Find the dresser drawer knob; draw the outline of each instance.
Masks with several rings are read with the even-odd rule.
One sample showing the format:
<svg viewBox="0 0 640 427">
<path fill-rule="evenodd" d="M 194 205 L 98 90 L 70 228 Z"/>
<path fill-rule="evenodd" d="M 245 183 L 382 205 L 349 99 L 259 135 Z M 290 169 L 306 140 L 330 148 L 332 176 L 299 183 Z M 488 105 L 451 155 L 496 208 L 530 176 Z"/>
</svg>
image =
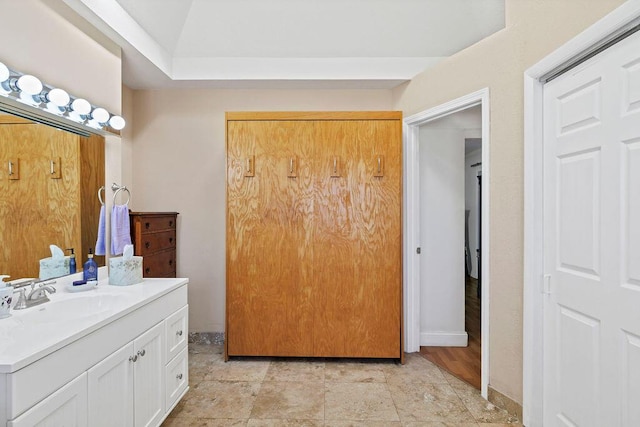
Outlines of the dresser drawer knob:
<svg viewBox="0 0 640 427">
<path fill-rule="evenodd" d="M 176 333 L 176 335 L 181 336 L 183 335 L 183 331 L 182 330 L 178 330 Z"/>
<path fill-rule="evenodd" d="M 173 260 L 169 260 L 169 265 L 171 266 L 173 264 Z"/>
<path fill-rule="evenodd" d="M 179 380 L 181 380 L 183 378 L 183 374 L 181 373 L 177 375 L 176 374 L 176 378 Z"/>
<path fill-rule="evenodd" d="M 148 222 L 145 223 L 145 228 L 148 229 L 150 228 L 150 223 Z"/>
<path fill-rule="evenodd" d="M 145 269 L 145 273 L 148 274 L 150 273 L 150 268 L 148 267 L 146 268 Z"/>
<path fill-rule="evenodd" d="M 147 250 L 150 246 L 150 242 L 145 242 L 145 248 L 147 248 Z"/>
<path fill-rule="evenodd" d="M 173 225 L 173 220 L 170 220 L 169 222 L 169 226 L 172 227 Z"/>
<path fill-rule="evenodd" d="M 173 243 L 173 239 L 174 240 L 171 236 L 169 239 L 169 243 Z"/>
</svg>

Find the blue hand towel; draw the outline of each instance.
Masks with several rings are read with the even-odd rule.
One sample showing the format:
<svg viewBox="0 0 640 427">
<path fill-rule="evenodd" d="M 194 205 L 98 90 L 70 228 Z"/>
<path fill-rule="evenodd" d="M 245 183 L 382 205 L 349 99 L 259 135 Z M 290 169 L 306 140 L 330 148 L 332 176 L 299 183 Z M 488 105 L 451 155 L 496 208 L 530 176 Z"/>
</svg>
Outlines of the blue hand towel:
<svg viewBox="0 0 640 427">
<path fill-rule="evenodd" d="M 114 205 L 112 209 L 111 222 L 111 255 L 117 255 L 122 254 L 126 244 L 131 244 L 129 211 L 127 205 Z"/>
<path fill-rule="evenodd" d="M 102 205 L 100 211 L 98 228 L 97 239 L 95 246 L 95 255 L 106 255 L 105 234 L 105 226 L 106 228 L 105 220 L 106 210 L 104 205 Z"/>
</svg>

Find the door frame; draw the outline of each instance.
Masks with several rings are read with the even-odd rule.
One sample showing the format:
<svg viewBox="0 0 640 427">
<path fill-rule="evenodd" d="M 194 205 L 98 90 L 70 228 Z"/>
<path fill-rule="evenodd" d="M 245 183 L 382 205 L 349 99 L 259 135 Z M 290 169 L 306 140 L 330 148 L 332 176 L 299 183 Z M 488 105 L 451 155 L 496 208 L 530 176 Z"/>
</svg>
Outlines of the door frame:
<svg viewBox="0 0 640 427">
<path fill-rule="evenodd" d="M 600 47 L 621 31 L 640 18 L 640 0 L 629 0 L 578 35 L 525 71 L 524 76 L 524 275 L 523 326 L 523 424 L 529 426 L 541 426 L 543 422 L 543 398 L 544 386 L 543 382 L 544 362 L 543 344 L 544 340 L 544 306 L 543 283 L 544 270 L 543 183 L 543 83 L 542 78 Z"/>
<path fill-rule="evenodd" d="M 481 232 L 483 237 L 481 250 L 482 258 L 481 332 L 482 336 L 481 349 L 481 393 L 484 398 L 488 398 L 489 368 L 489 319 L 490 269 L 489 235 L 490 203 L 490 159 L 489 150 L 490 146 L 489 89 L 485 88 L 405 118 L 403 126 L 404 190 L 404 257 L 403 266 L 404 274 L 405 352 L 416 352 L 420 350 L 420 261 L 416 250 L 420 245 L 419 207 L 420 203 L 419 181 L 419 160 L 418 151 L 420 126 L 448 115 L 453 114 L 474 106 L 481 105 L 482 127 L 482 195 L 483 199 Z"/>
</svg>

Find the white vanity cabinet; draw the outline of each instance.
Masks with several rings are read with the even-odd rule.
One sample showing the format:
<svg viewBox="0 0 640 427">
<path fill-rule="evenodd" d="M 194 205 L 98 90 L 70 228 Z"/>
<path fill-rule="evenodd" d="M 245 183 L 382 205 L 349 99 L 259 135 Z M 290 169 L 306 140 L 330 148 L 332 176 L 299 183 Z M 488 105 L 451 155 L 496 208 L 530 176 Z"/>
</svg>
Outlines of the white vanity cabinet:
<svg viewBox="0 0 640 427">
<path fill-rule="evenodd" d="M 157 426 L 164 417 L 165 411 L 164 386 L 163 382 L 165 366 L 164 358 L 165 350 L 163 343 L 164 339 L 164 323 L 159 323 L 139 337 L 93 367 L 88 372 L 88 414 L 90 426 Z"/>
<path fill-rule="evenodd" d="M 145 279 L 144 284 L 127 287 L 132 289 L 106 289 L 121 296 L 111 299 L 115 301 L 133 299 L 132 304 L 124 304 L 121 312 L 107 314 L 105 319 L 94 324 L 81 334 L 69 333 L 73 337 L 48 350 L 46 354 L 19 358 L 11 365 L 5 364 L 0 356 L 0 369 L 7 369 L 8 373 L 0 373 L 0 426 L 15 427 L 38 426 L 120 426 L 159 426 L 188 389 L 188 351 L 187 347 L 188 323 L 187 286 L 186 279 Z M 23 324 L 29 319 L 25 314 Z M 146 287 L 135 290 L 135 286 Z"/>
</svg>

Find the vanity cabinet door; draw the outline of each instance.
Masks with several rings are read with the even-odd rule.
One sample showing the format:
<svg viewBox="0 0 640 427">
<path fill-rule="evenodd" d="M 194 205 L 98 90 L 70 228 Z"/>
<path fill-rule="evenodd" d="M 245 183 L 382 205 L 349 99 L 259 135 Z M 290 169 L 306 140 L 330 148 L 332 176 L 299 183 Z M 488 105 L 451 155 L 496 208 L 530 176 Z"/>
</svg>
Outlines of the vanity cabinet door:
<svg viewBox="0 0 640 427">
<path fill-rule="evenodd" d="M 56 427 L 60 426 L 79 427 L 89 426 L 94 424 L 87 424 L 87 375 L 84 373 L 79 376 L 58 390 L 14 420 L 8 422 L 8 427 L 29 427 L 33 426 L 46 427 Z"/>
<path fill-rule="evenodd" d="M 134 351 L 134 343 L 129 343 L 93 367 L 88 372 L 88 391 L 89 425 L 93 427 L 110 427 L 117 426 L 128 427 L 133 426 L 134 406 L 134 390 L 133 375 L 135 363 L 133 359 Z"/>
<path fill-rule="evenodd" d="M 165 364 L 164 322 L 161 322 L 143 334 L 134 341 L 134 349 L 137 359 L 134 365 L 135 424 L 136 427 L 159 425 L 165 414 L 165 398 L 164 394 L 165 386 L 164 378 Z"/>
</svg>

